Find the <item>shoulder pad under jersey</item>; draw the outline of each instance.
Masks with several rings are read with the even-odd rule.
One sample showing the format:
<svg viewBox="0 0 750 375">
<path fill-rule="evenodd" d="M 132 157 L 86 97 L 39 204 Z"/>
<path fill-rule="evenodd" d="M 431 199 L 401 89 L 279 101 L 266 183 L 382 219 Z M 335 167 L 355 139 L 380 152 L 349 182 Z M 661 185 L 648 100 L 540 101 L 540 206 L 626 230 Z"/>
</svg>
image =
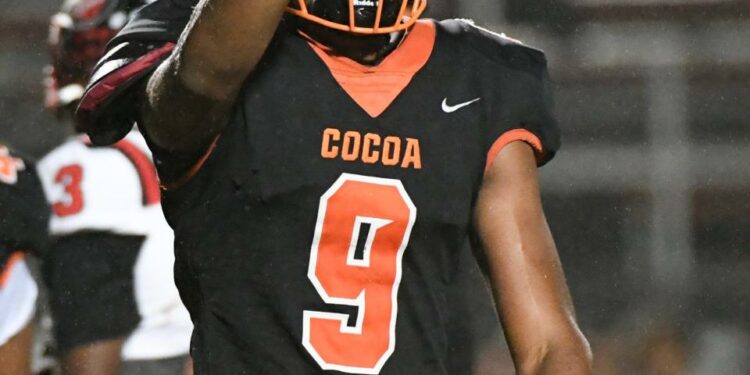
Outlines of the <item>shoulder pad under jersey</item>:
<svg viewBox="0 0 750 375">
<path fill-rule="evenodd" d="M 491 31 L 476 25 L 470 20 L 460 19 L 451 19 L 439 22 L 439 26 L 449 35 L 461 39 L 461 43 L 470 47 L 477 53 L 494 62 L 508 67 L 515 70 L 520 70 L 538 76 L 546 70 L 546 58 L 543 51 L 527 45 L 518 40 L 509 37 L 504 34 Z"/>
<path fill-rule="evenodd" d="M 491 82 L 485 89 L 486 100 L 495 104 L 490 107 L 486 125 L 486 138 L 489 149 L 488 160 L 493 160 L 499 150 L 511 140 L 524 140 L 536 150 L 538 164 L 543 165 L 553 158 L 560 145 L 560 132 L 554 114 L 554 103 L 545 54 L 542 51 L 526 45 L 519 41 L 477 26 L 467 20 L 448 20 L 438 23 L 441 34 L 455 49 L 460 49 L 464 63 L 469 62 L 477 64 L 477 71 L 485 82 Z"/>
</svg>

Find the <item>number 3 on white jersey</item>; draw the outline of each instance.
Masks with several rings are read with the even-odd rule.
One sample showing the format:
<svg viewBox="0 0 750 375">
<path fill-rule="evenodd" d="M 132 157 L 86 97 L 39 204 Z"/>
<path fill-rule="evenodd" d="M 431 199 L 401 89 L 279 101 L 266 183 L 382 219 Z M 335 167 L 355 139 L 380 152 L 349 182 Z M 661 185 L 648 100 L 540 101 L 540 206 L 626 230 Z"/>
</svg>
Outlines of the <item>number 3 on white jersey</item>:
<svg viewBox="0 0 750 375">
<path fill-rule="evenodd" d="M 343 174 L 321 198 L 307 275 L 326 304 L 356 306 L 358 310 L 355 326 L 348 326 L 349 314 L 305 310 L 304 314 L 302 343 L 322 369 L 361 374 L 378 374 L 395 349 L 395 331 L 397 315 L 397 296 L 402 274 L 402 260 L 416 217 L 417 210 L 399 180 L 348 174 Z M 369 233 L 362 233 L 361 229 L 369 226 Z"/>
</svg>

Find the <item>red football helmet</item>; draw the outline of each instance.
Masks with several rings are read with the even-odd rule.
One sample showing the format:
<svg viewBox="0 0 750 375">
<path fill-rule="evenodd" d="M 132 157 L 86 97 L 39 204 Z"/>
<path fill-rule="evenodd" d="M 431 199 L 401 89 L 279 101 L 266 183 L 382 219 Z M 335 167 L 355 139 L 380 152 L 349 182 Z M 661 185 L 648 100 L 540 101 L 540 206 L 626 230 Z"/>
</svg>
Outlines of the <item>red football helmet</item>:
<svg viewBox="0 0 750 375">
<path fill-rule="evenodd" d="M 49 43 L 51 55 L 51 64 L 45 68 L 45 107 L 54 111 L 69 107 L 81 98 L 89 75 L 97 62 L 104 53 L 108 42 L 127 22 L 132 11 L 144 4 L 144 0 L 66 0 L 60 11 L 51 18 L 50 24 Z"/>
<path fill-rule="evenodd" d="M 384 34 L 404 30 L 412 26 L 426 9 L 427 0 L 291 0 L 287 11 L 300 17 L 333 29 L 359 34 Z"/>
</svg>

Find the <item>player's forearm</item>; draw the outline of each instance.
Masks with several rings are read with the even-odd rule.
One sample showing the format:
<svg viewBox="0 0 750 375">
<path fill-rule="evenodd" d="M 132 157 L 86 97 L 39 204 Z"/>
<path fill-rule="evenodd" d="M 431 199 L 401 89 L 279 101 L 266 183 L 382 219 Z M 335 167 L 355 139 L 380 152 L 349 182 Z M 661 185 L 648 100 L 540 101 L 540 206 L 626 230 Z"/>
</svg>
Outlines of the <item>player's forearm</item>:
<svg viewBox="0 0 750 375">
<path fill-rule="evenodd" d="M 533 296 L 533 292 L 521 286 L 514 293 L 508 290 L 508 281 L 499 281 L 500 277 L 495 275 L 491 278 L 499 315 L 503 324 L 505 336 L 511 352 L 517 373 L 526 375 L 567 374 L 587 375 L 591 373 L 591 354 L 587 340 L 577 326 L 572 310 L 567 311 L 558 307 L 551 309 L 542 307 L 547 303 Z M 504 287 L 497 285 L 498 281 L 505 283 Z"/>
<path fill-rule="evenodd" d="M 551 340 L 547 343 L 539 350 L 529 351 L 528 355 L 521 354 L 516 357 L 516 370 L 519 375 L 588 375 L 592 373 L 592 355 L 587 341 L 583 335 L 575 328 L 575 332 L 555 340 Z"/>
<path fill-rule="evenodd" d="M 590 356 L 587 343 L 575 321 L 574 310 L 554 242 L 542 210 L 534 156 L 529 146 L 518 141 L 507 146 L 498 156 L 493 167 L 486 176 L 477 201 L 476 218 L 477 233 L 487 256 L 493 293 L 497 302 L 498 314 L 503 324 L 507 341 L 519 374 L 590 374 Z"/>
<path fill-rule="evenodd" d="M 288 0 L 203 0 L 196 9 L 173 54 L 153 74 L 142 91 L 144 95 L 140 108 L 141 118 L 139 122 L 154 143 L 165 149 L 194 152 L 205 148 L 216 135 L 220 133 L 226 123 L 234 101 L 243 83 L 262 56 L 276 29 Z"/>
<path fill-rule="evenodd" d="M 175 52 L 175 72 L 181 81 L 191 90 L 218 100 L 224 100 L 236 93 L 247 76 L 253 69 L 262 56 L 276 30 L 288 0 L 202 0 L 196 9 L 186 30 L 183 34 Z"/>
</svg>

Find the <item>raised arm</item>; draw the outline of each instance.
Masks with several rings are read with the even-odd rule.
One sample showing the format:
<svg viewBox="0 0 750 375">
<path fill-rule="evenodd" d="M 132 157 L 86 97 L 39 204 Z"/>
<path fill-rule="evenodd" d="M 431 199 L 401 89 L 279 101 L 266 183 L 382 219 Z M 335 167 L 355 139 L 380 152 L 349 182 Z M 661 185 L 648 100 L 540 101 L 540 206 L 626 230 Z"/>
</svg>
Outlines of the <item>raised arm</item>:
<svg viewBox="0 0 750 375">
<path fill-rule="evenodd" d="M 197 151 L 208 144 L 222 129 L 242 84 L 261 58 L 275 32 L 288 0 L 201 0 L 170 58 L 164 61 L 145 84 L 139 106 L 140 124 L 156 145 L 167 150 L 186 151 Z"/>
<path fill-rule="evenodd" d="M 493 293 L 518 374 L 568 374 L 583 375 L 591 373 L 591 355 L 588 343 L 576 324 L 573 307 L 555 245 L 542 210 L 538 184 L 536 161 L 531 148 L 525 142 L 512 142 L 499 153 L 485 176 L 479 195 L 475 215 L 475 224 L 480 242 L 487 256 Z"/>
</svg>

